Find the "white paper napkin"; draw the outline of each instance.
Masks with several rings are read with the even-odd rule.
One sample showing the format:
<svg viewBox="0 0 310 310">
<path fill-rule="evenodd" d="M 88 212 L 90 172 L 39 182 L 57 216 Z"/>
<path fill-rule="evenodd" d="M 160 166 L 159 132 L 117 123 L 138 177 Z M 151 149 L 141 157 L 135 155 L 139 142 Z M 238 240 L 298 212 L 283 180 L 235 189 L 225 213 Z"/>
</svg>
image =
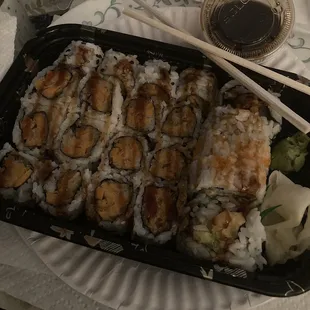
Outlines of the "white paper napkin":
<svg viewBox="0 0 310 310">
<path fill-rule="evenodd" d="M 15 16 L 11 16 L 7 13 L 0 11 L 0 82 L 13 61 L 14 55 L 14 44 L 17 26 L 17 19 Z"/>
</svg>

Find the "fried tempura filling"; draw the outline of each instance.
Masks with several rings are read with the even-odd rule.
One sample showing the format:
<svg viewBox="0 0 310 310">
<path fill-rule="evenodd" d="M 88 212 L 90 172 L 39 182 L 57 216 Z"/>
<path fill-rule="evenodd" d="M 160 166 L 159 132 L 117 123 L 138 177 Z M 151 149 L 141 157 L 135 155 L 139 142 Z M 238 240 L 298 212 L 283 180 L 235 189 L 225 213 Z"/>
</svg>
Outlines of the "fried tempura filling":
<svg viewBox="0 0 310 310">
<path fill-rule="evenodd" d="M 95 194 L 95 206 L 98 213 L 102 220 L 113 221 L 119 216 L 125 213 L 132 199 L 132 188 L 129 184 L 123 183 L 119 183 L 111 180 L 107 180 L 102 182 L 96 189 Z"/>
</svg>

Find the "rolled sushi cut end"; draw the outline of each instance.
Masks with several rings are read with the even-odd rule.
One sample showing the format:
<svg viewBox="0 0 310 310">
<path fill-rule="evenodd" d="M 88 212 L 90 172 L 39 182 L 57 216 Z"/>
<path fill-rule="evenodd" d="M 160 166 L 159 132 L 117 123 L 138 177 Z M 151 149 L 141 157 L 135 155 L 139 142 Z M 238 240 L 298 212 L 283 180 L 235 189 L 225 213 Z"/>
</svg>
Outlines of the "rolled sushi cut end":
<svg viewBox="0 0 310 310">
<path fill-rule="evenodd" d="M 164 102 L 168 103 L 170 100 L 170 96 L 167 90 L 159 85 L 158 85 L 154 83 L 144 83 L 138 88 L 137 95 L 141 97 L 150 98 L 157 102 Z"/>
<path fill-rule="evenodd" d="M 83 179 L 83 172 L 79 170 L 66 166 L 60 166 L 62 167 L 55 168 L 47 179 L 43 183 L 39 182 L 34 183 L 33 191 L 37 201 L 43 210 L 54 216 L 72 219 L 76 218 L 83 210 L 84 203 L 86 198 L 86 191 Z"/>
<path fill-rule="evenodd" d="M 93 149 L 97 143 L 100 137 L 100 132 L 95 128 L 89 125 L 82 126 L 73 126 L 68 129 L 64 134 L 61 145 L 61 151 L 67 156 L 71 158 L 86 158 L 90 156 Z"/>
<path fill-rule="evenodd" d="M 0 152 L 0 193 L 3 198 L 8 199 L 12 199 L 19 202 L 25 202 L 31 199 L 32 193 L 31 194 L 33 180 L 34 170 L 33 163 L 34 165 L 35 160 L 32 156 L 19 152 L 15 151 L 7 142 L 3 148 Z"/>
<path fill-rule="evenodd" d="M 186 166 L 186 159 L 184 155 L 181 151 L 174 147 L 170 147 L 168 148 L 164 148 L 156 152 L 153 157 L 151 161 L 150 169 L 150 173 L 155 177 L 160 178 L 167 181 L 178 181 L 183 173 Z"/>
<path fill-rule="evenodd" d="M 112 173 L 107 170 L 106 171 L 97 173 L 93 176 L 89 186 L 88 187 L 88 195 L 86 209 L 86 213 L 89 219 L 98 223 L 98 225 L 111 231 L 123 232 L 123 231 L 127 230 L 133 211 L 133 205 L 135 201 L 135 194 L 133 184 L 120 174 Z"/>
<path fill-rule="evenodd" d="M 97 187 L 95 193 L 96 205 L 96 209 L 98 213 L 102 220 L 111 221 L 115 220 L 119 216 L 125 212 L 132 199 L 133 194 L 132 192 L 132 188 L 129 184 L 123 183 L 119 183 L 112 180 L 105 180 Z"/>
<path fill-rule="evenodd" d="M 150 184 L 141 189 L 139 196 L 139 202 L 135 205 L 134 220 L 134 233 L 145 241 L 157 243 L 161 244 L 165 243 L 171 239 L 174 234 L 175 236 L 177 229 L 177 222 L 176 222 L 178 214 L 177 208 L 178 194 L 175 190 L 167 186 L 159 186 L 155 184 Z"/>
<path fill-rule="evenodd" d="M 134 130 L 147 133 L 152 131 L 155 129 L 156 121 L 156 114 L 155 107 L 153 102 L 150 98 L 142 97 L 137 97 L 139 98 L 129 100 L 125 109 L 125 125 Z"/>
<path fill-rule="evenodd" d="M 143 146 L 140 141 L 137 137 L 129 136 L 123 136 L 114 140 L 111 148 L 109 152 L 109 162 L 111 166 L 117 169 L 122 170 L 127 170 L 136 171 L 141 168 L 142 162 L 144 157 L 143 150 Z"/>
<path fill-rule="evenodd" d="M 178 101 L 186 100 L 190 100 L 194 103 L 198 105 L 201 110 L 204 117 L 206 117 L 211 107 L 213 107 L 215 104 L 217 92 L 217 84 L 216 79 L 213 73 L 203 70 L 193 68 L 189 68 L 181 72 L 179 82 L 177 89 L 177 93 Z"/>
<path fill-rule="evenodd" d="M 35 81 L 35 87 L 38 92 L 44 97 L 48 99 L 53 99 L 59 96 L 69 84 L 72 79 L 72 74 L 67 68 L 63 68 L 59 67 L 47 72 L 44 76 L 40 78 Z"/>
<path fill-rule="evenodd" d="M 99 66 L 102 61 L 103 57 L 103 53 L 100 47 L 91 43 L 88 43 L 80 41 L 72 41 L 72 43 L 65 49 L 64 53 L 60 55 L 59 59 L 58 59 L 55 64 L 62 63 L 75 68 L 81 68 L 85 73 L 89 73 L 91 70 L 95 69 Z"/>
<path fill-rule="evenodd" d="M 22 141 L 25 147 L 31 148 L 40 147 L 44 145 L 47 140 L 48 132 L 48 121 L 46 113 L 42 112 L 35 112 L 25 116 L 20 122 L 20 126 Z"/>
<path fill-rule="evenodd" d="M 162 128 L 162 132 L 169 136 L 182 138 L 193 137 L 196 127 L 198 121 L 194 109 L 188 105 L 183 105 L 185 106 L 176 107 L 171 110 L 167 116 L 163 124 Z"/>
<path fill-rule="evenodd" d="M 137 56 L 128 55 L 118 52 L 111 50 L 105 52 L 104 60 L 98 70 L 101 75 L 114 76 L 120 80 L 125 94 L 125 97 L 129 97 L 135 85 L 135 76 L 136 68 L 138 64 Z"/>
<path fill-rule="evenodd" d="M 92 75 L 86 84 L 82 91 L 82 102 L 92 109 L 97 112 L 106 113 L 112 113 L 113 84 L 109 81 L 101 78 L 96 74 L 92 74 Z"/>
<path fill-rule="evenodd" d="M 218 196 L 210 197 L 204 194 L 200 194 L 193 201 L 189 203 L 189 215 L 184 220 L 177 238 L 177 246 L 179 250 L 199 259 L 207 259 L 215 261 L 222 261 L 228 263 L 233 266 L 239 267 L 249 271 L 254 271 L 257 267 L 262 268 L 266 261 L 262 255 L 262 245 L 266 238 L 265 230 L 261 222 L 260 214 L 257 209 L 250 209 L 246 207 L 238 205 L 237 201 L 224 196 Z"/>
</svg>

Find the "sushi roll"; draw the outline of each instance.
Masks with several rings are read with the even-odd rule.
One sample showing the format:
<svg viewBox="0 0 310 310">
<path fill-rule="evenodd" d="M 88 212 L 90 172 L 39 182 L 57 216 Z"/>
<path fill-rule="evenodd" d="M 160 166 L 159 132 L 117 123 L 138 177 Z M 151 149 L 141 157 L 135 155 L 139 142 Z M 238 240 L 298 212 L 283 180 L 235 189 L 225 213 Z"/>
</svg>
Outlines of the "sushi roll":
<svg viewBox="0 0 310 310">
<path fill-rule="evenodd" d="M 95 69 L 99 66 L 102 61 L 103 57 L 103 53 L 100 47 L 94 44 L 81 41 L 73 41 L 65 50 L 56 61 L 55 64 L 63 63 L 64 64 L 74 68 L 80 68 L 86 74 Z"/>
<path fill-rule="evenodd" d="M 186 158 L 186 154 L 183 147 L 179 145 L 172 145 L 174 146 L 165 147 L 155 150 L 150 163 L 149 173 L 155 178 L 157 178 L 162 181 L 173 182 L 178 182 L 182 176 L 185 176 L 187 171 L 187 163 L 188 159 Z"/>
<path fill-rule="evenodd" d="M 112 139 L 105 155 L 105 158 L 101 167 L 102 170 L 105 167 L 110 166 L 113 170 L 117 171 L 122 174 L 128 174 L 138 172 L 138 171 L 142 172 L 145 167 L 146 156 L 148 149 L 148 144 L 146 140 L 143 136 L 120 133 Z"/>
<path fill-rule="evenodd" d="M 178 218 L 186 200 L 184 188 L 182 186 L 176 187 L 161 184 L 152 182 L 146 182 L 140 189 L 135 207 L 134 208 L 134 226 L 133 230 L 134 234 L 137 238 L 150 243 L 154 243 L 163 244 L 170 240 L 176 234 L 178 227 Z"/>
<path fill-rule="evenodd" d="M 128 55 L 118 52 L 116 52 L 111 49 L 105 52 L 104 59 L 98 70 L 99 73 L 103 76 L 113 76 L 120 80 L 123 91 L 125 97 L 129 97 L 135 85 L 135 76 L 138 64 L 139 63 L 136 56 Z"/>
<path fill-rule="evenodd" d="M 70 219 L 76 218 L 83 210 L 86 197 L 86 185 L 84 179 L 84 172 L 72 165 L 61 165 L 54 168 L 45 179 L 38 179 L 34 184 L 33 189 L 34 197 L 44 211 L 56 217 L 64 217 Z"/>
<path fill-rule="evenodd" d="M 178 102 L 188 101 L 192 103 L 196 108 L 200 108 L 203 116 L 206 117 L 210 111 L 211 107 L 215 106 L 217 93 L 217 84 L 216 79 L 213 73 L 203 70 L 192 68 L 188 68 L 181 72 L 179 82 L 177 88 L 177 94 Z"/>
<path fill-rule="evenodd" d="M 86 214 L 89 220 L 96 222 L 102 228 L 112 231 L 123 232 L 127 230 L 130 221 L 133 213 L 133 208 L 135 201 L 137 190 L 132 182 L 125 177 L 117 173 L 114 173 L 108 168 L 103 171 L 95 173 L 92 177 L 88 173 L 88 186 L 87 195 Z"/>
<path fill-rule="evenodd" d="M 5 199 L 12 199 L 19 202 L 25 202 L 31 200 L 32 196 L 32 187 L 34 179 L 35 171 L 34 164 L 36 160 L 31 156 L 21 152 L 17 152 L 9 143 L 6 143 L 3 148 L 0 152 L 0 195 Z"/>
<path fill-rule="evenodd" d="M 80 114 L 76 114 L 71 119 L 67 119 L 62 125 L 54 147 L 54 152 L 58 160 L 63 163 L 73 163 L 84 167 L 99 160 L 105 144 L 106 144 L 106 127 L 109 128 L 109 123 L 102 122 L 102 121 L 84 117 L 80 118 Z"/>
<path fill-rule="evenodd" d="M 168 63 L 160 60 L 150 60 L 145 63 L 144 66 L 140 66 L 138 71 L 134 93 L 135 97 L 143 96 L 141 97 L 151 98 L 155 101 L 159 103 L 163 102 L 168 103 L 171 98 L 175 96 L 176 83 L 178 79 L 178 73 L 172 69 Z"/>
<path fill-rule="evenodd" d="M 251 201 L 257 200 L 257 203 L 261 201 L 265 193 L 267 176 L 269 169 L 271 157 L 270 148 L 269 127 L 259 115 L 243 109 L 234 109 L 229 106 L 225 107 L 216 107 L 209 116 L 205 123 L 199 139 L 194 150 L 193 160 L 190 169 L 191 190 L 195 192 L 202 190 L 206 190 L 212 192 L 216 191 L 228 195 L 236 194 L 247 197 Z"/>
<path fill-rule="evenodd" d="M 266 261 L 262 255 L 262 247 L 263 243 L 266 239 L 265 231 L 261 221 L 260 214 L 257 209 L 249 209 L 247 205 L 240 204 L 237 200 L 230 200 L 224 196 L 211 197 L 202 192 L 188 205 L 189 213 L 184 218 L 177 236 L 177 249 L 199 259 L 206 259 L 216 261 L 222 261 L 234 266 L 240 267 L 253 272 L 257 267 L 262 268 Z"/>
</svg>

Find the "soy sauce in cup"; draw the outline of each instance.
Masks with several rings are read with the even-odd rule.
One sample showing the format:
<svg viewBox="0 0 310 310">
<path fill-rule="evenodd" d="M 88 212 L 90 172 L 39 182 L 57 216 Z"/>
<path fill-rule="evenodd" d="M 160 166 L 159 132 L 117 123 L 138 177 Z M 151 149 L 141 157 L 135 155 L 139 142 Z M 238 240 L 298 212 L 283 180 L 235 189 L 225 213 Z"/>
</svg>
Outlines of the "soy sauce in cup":
<svg viewBox="0 0 310 310">
<path fill-rule="evenodd" d="M 245 58 L 259 62 L 263 60 L 274 52 L 284 44 L 289 35 L 294 23 L 294 8 L 292 0 L 284 0 L 280 1 L 276 0 L 205 0 L 201 10 L 201 24 L 204 35 L 207 41 L 232 53 Z"/>
</svg>

